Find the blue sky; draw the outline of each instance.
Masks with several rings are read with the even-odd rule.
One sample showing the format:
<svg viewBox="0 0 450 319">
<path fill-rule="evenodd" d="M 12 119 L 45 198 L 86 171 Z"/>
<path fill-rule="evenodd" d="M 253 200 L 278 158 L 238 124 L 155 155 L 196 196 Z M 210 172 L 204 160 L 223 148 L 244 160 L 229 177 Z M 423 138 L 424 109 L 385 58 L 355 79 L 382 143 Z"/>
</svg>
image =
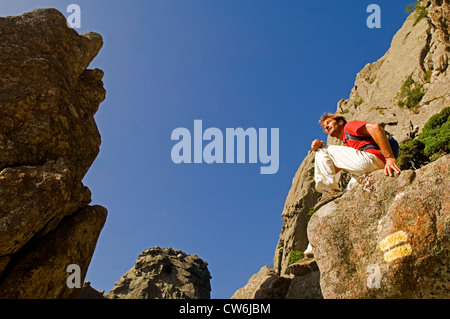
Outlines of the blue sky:
<svg viewBox="0 0 450 319">
<path fill-rule="evenodd" d="M 326 138 L 316 121 L 324 111 L 334 112 L 338 101 L 349 96 L 357 74 L 366 64 L 376 61 L 386 52 L 395 33 L 402 25 L 407 16 L 404 8 L 413 0 L 330 0 L 314 1 L 292 0 L 88 0 L 4 0 L 0 5 L 0 16 L 16 15 L 38 8 L 55 7 L 67 17 L 66 7 L 73 2 L 81 7 L 81 33 L 93 31 L 103 35 L 104 47 L 89 67 L 103 69 L 107 96 L 95 117 L 102 139 L 101 152 L 83 181 L 92 191 L 93 204 L 100 204 L 108 209 L 109 215 L 100 237 L 86 279 L 98 290 L 110 291 L 123 274 L 133 266 L 138 254 L 150 247 L 172 247 L 198 256 L 208 262 L 211 275 L 211 298 L 228 298 L 264 265 L 271 265 L 283 222 L 281 213 L 295 173 L 306 154 L 313 138 Z M 260 175 L 260 164 L 174 164 L 170 152 L 177 141 L 171 141 L 172 130 L 184 126 L 193 134 L 194 120 L 202 120 L 203 128 L 216 127 L 225 133 L 226 128 L 279 128 L 279 170 L 273 175 Z M 369 29 L 366 24 L 368 4 L 379 4 L 381 11 L 381 29 Z"/>
</svg>

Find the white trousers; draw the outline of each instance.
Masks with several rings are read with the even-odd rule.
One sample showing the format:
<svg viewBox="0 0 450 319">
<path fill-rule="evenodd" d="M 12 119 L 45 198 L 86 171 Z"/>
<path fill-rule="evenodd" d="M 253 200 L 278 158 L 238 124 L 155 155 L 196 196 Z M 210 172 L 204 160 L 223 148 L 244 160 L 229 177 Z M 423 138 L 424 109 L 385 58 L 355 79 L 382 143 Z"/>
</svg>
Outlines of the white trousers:
<svg viewBox="0 0 450 319">
<path fill-rule="evenodd" d="M 327 190 L 334 189 L 339 190 L 339 178 L 336 174 L 336 167 L 340 168 L 350 173 L 352 177 L 346 189 L 349 190 L 356 185 L 356 179 L 360 176 L 378 169 L 383 169 L 385 165 L 376 155 L 362 151 L 360 151 L 350 147 L 333 145 L 327 145 L 317 150 L 315 156 L 315 187 L 317 191 L 322 193 Z"/>
</svg>

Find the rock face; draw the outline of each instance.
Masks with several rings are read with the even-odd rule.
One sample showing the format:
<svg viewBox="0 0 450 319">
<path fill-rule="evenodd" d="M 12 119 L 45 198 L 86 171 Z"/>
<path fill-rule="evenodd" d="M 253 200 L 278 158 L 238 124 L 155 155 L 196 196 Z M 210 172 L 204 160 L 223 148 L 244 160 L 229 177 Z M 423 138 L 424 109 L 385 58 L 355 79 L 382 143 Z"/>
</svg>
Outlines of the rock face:
<svg viewBox="0 0 450 319">
<path fill-rule="evenodd" d="M 320 290 L 319 275 L 319 271 L 314 271 L 303 276 L 298 276 L 290 273 L 288 268 L 289 264 L 289 256 L 291 251 L 304 251 L 307 247 L 308 243 L 307 232 L 307 226 L 310 218 L 309 214 L 310 208 L 314 206 L 320 196 L 314 189 L 314 153 L 310 152 L 303 161 L 295 175 L 293 182 L 285 203 L 282 215 L 284 223 L 278 244 L 275 252 L 274 263 L 274 269 L 270 269 L 266 266 L 261 268 L 260 271 L 251 277 L 245 286 L 240 289 L 233 294 L 232 299 L 321 299 L 322 295 Z"/>
<path fill-rule="evenodd" d="M 84 282 L 83 286 L 77 298 L 80 299 L 107 299 L 102 295 L 104 294 L 104 290 L 97 291 L 97 290 L 92 287 L 90 282 Z"/>
<path fill-rule="evenodd" d="M 429 118 L 450 104 L 450 78 L 448 70 L 450 51 L 449 29 L 450 25 L 450 12 L 448 0 L 434 0 L 430 1 L 421 1 L 427 15 L 417 22 L 418 13 L 414 12 L 409 16 L 400 30 L 396 33 L 386 54 L 376 62 L 366 65 L 358 74 L 355 81 L 355 85 L 350 94 L 349 99 L 339 101 L 337 111 L 344 114 L 347 120 L 357 119 L 370 122 L 376 122 L 385 124 L 385 129 L 391 133 L 400 142 L 418 135 Z M 399 102 L 404 96 L 402 88 L 410 75 L 417 92 L 421 91 L 422 98 L 417 98 L 417 105 L 410 108 L 406 106 L 400 107 Z"/>
<path fill-rule="evenodd" d="M 245 286 L 238 290 L 233 294 L 232 299 L 322 299 L 322 295 L 319 280 L 320 273 L 317 271 L 310 272 L 303 276 L 278 276 L 273 269 L 269 269 L 266 265 L 260 269 L 260 271 L 253 275 Z"/>
<path fill-rule="evenodd" d="M 231 298 L 234 299 L 283 299 L 291 282 L 290 278 L 280 277 L 275 274 L 274 270 L 270 269 L 266 266 L 265 266 L 260 269 L 260 271 L 252 276 L 244 287 L 236 291 Z"/>
<path fill-rule="evenodd" d="M 157 247 L 145 250 L 138 258 L 134 265 L 115 285 L 115 286 L 105 297 L 111 299 L 209 299 L 211 290 L 210 281 L 211 277 L 207 267 L 207 263 L 195 255 L 188 255 L 182 251 L 170 248 L 165 249 Z"/>
<path fill-rule="evenodd" d="M 366 65 L 356 78 L 355 85 L 350 94 L 349 99 L 339 101 L 337 111 L 344 114 L 347 120 L 359 120 L 385 124 L 386 129 L 400 142 L 417 136 L 429 118 L 450 104 L 450 76 L 448 70 L 448 64 L 450 52 L 450 40 L 449 36 L 450 14 L 448 1 L 425 1 L 423 5 L 427 6 L 428 15 L 415 25 L 416 15 L 412 13 L 394 37 L 390 48 L 382 58 L 374 63 Z M 321 195 L 314 190 L 314 153 L 310 152 L 302 162 L 293 180 L 291 188 L 287 197 L 282 215 L 284 223 L 274 258 L 274 265 L 280 275 L 288 274 L 287 265 L 290 251 L 305 251 L 308 241 L 305 229 L 309 219 L 308 213 Z M 398 106 L 398 96 L 405 79 L 412 74 L 418 82 L 428 82 L 423 84 L 424 95 L 418 106 L 413 110 Z M 328 144 L 340 144 L 338 140 L 329 137 Z M 429 71 L 430 78 L 424 81 L 423 76 Z"/>
<path fill-rule="evenodd" d="M 106 209 L 99 206 L 88 206 L 91 200 L 91 192 L 81 181 L 99 152 L 100 136 L 93 117 L 106 94 L 101 80 L 104 72 L 97 69 L 91 70 L 86 68 L 102 47 L 102 37 L 92 32 L 81 36 L 67 25 L 65 17 L 55 9 L 38 10 L 15 17 L 0 18 L 0 72 L 2 76 L 0 80 L 0 234 L 0 298 L 65 298 L 76 297 L 80 289 L 69 289 L 66 283 L 68 275 L 67 265 L 76 264 L 81 268 L 81 283 L 84 278 L 107 214 Z"/>
<path fill-rule="evenodd" d="M 414 12 L 408 17 L 400 30 L 396 33 L 386 54 L 376 62 L 366 65 L 357 75 L 354 86 L 348 99 L 339 101 L 336 112 L 343 114 L 349 120 L 359 120 L 380 123 L 400 142 L 413 138 L 422 132 L 423 127 L 430 117 L 450 105 L 450 73 L 448 68 L 450 51 L 450 0 L 428 0 L 419 2 L 426 14 L 422 19 L 418 19 L 418 12 Z M 305 278 L 290 273 L 288 265 L 290 253 L 296 251 L 304 251 L 311 236 L 315 236 L 317 242 L 320 235 L 320 227 L 307 232 L 311 211 L 320 196 L 314 189 L 314 155 L 311 151 L 302 162 L 293 180 L 282 214 L 284 223 L 274 257 L 274 269 L 269 276 L 273 276 L 292 279 L 288 291 L 298 291 L 297 298 L 308 298 L 306 296 L 318 296 L 314 292 L 318 284 L 319 275 L 316 282 L 304 283 Z M 240 290 L 240 298 L 254 298 L 255 293 L 242 294 L 243 291 L 257 291 L 265 283 L 249 280 L 248 284 Z M 338 298 L 338 293 L 332 294 L 325 288 L 324 298 Z M 402 297 L 419 296 L 420 293 L 406 291 Z M 340 144 L 338 140 L 329 137 L 327 144 Z M 416 97 L 409 107 L 403 104 L 411 97 Z M 382 296 L 361 293 L 361 298 Z M 320 272 L 325 260 L 322 253 L 322 264 L 318 263 Z M 398 188 L 393 188 L 391 196 L 395 197 Z M 286 291 L 279 296 L 293 296 Z M 416 89 L 420 98 L 410 92 Z M 329 273 L 341 271 L 326 268 Z M 327 284 L 325 279 L 320 282 L 322 287 Z M 355 205 L 347 201 L 348 205 L 355 209 Z M 415 173 L 404 173 L 402 178 Z M 336 236 L 336 241 L 345 240 Z M 368 204 L 360 202 L 362 208 Z M 345 182 L 345 173 L 341 181 Z M 251 289 L 242 289 L 252 285 Z M 368 271 L 376 271 L 369 267 Z M 365 280 L 361 285 L 365 287 Z M 310 141 L 304 141 L 309 145 Z M 352 239 L 346 239 L 352 243 Z"/>
<path fill-rule="evenodd" d="M 321 194 L 315 191 L 314 172 L 314 154 L 311 150 L 303 161 L 295 175 L 283 209 L 282 216 L 284 222 L 278 244 L 275 252 L 274 263 L 274 269 L 276 269 L 278 275 L 289 275 L 288 269 L 289 255 L 291 251 L 305 251 L 308 244 L 307 232 L 306 231 L 308 222 L 310 218 L 309 213 L 310 209 L 315 205 Z"/>
<path fill-rule="evenodd" d="M 386 178 L 381 170 L 361 178 L 361 184 L 337 200 L 319 209 L 312 217 L 308 226 L 308 234 L 321 275 L 321 289 L 325 298 L 449 298 L 450 284 L 450 273 L 448 267 L 450 263 L 450 154 L 416 171 L 406 171 L 394 178 Z"/>
</svg>

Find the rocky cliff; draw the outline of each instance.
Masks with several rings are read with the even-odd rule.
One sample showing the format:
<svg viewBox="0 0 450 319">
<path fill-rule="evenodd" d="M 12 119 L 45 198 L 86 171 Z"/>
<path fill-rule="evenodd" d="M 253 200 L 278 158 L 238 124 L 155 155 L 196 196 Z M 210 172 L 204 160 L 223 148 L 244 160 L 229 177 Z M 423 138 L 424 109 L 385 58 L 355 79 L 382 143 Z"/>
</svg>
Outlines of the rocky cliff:
<svg viewBox="0 0 450 319">
<path fill-rule="evenodd" d="M 383 196 L 368 195 L 367 189 L 347 193 L 340 204 L 332 203 L 323 207 L 327 212 L 315 212 L 310 222 L 312 209 L 320 196 L 314 189 L 314 153 L 310 151 L 296 172 L 282 214 L 284 223 L 274 257 L 274 269 L 263 268 L 249 280 L 248 284 L 236 292 L 233 298 L 274 297 L 274 291 L 269 286 L 278 281 L 276 298 L 342 298 L 403 297 L 408 298 L 431 297 L 442 297 L 447 286 L 443 282 L 449 282 L 448 261 L 450 227 L 448 223 L 449 210 L 447 188 L 442 183 L 449 180 L 448 171 L 449 156 L 443 157 L 439 162 L 419 171 L 405 171 L 398 177 L 389 180 L 377 172 L 365 182 L 372 192 L 381 192 Z M 393 39 L 390 48 L 381 59 L 364 67 L 358 74 L 348 99 L 339 101 L 336 110 L 350 120 L 355 119 L 381 123 L 400 143 L 417 137 L 430 117 L 450 105 L 450 73 L 448 67 L 450 51 L 450 5 L 448 0 L 419 1 L 417 8 L 406 20 Z M 402 243 L 411 245 L 411 254 L 395 260 L 393 264 L 379 257 L 385 253 L 377 248 L 381 240 L 402 230 L 406 236 Z M 291 254 L 304 251 L 311 240 L 318 252 L 317 267 L 313 261 L 306 273 L 294 274 L 289 266 Z M 368 290 L 366 278 L 381 278 L 381 290 Z M 429 193 L 432 182 L 441 183 L 441 192 Z M 421 207 L 415 197 L 422 193 L 433 197 L 419 197 L 426 201 Z M 416 204 L 416 211 L 407 211 L 407 201 Z M 354 221 L 350 229 L 346 229 L 344 221 Z M 437 177 L 429 173 L 436 169 L 440 170 Z M 338 144 L 337 140 L 329 139 L 327 143 Z M 333 224 L 341 224 L 340 228 L 333 228 Z M 430 277 L 434 278 L 425 288 Z M 427 233 L 422 227 L 430 228 Z M 414 288 L 414 282 L 421 286 Z"/>
<path fill-rule="evenodd" d="M 146 250 L 138 256 L 134 266 L 115 283 L 115 287 L 104 297 L 111 299 L 209 299 L 211 289 L 210 282 L 211 276 L 207 267 L 207 263 L 195 255 L 189 255 L 177 249 L 156 247 Z"/>
<path fill-rule="evenodd" d="M 103 43 L 101 36 L 95 33 L 80 34 L 68 27 L 65 17 L 55 9 L 41 9 L 15 17 L 0 18 L 0 101 L 0 298 L 70 298 L 78 296 L 80 289 L 70 289 L 66 283 L 68 276 L 67 267 L 73 264 L 79 266 L 82 283 L 107 215 L 106 209 L 99 206 L 90 206 L 91 192 L 81 181 L 98 154 L 101 139 L 93 117 L 106 94 L 102 84 L 103 71 L 86 68 L 98 53 Z"/>
<path fill-rule="evenodd" d="M 450 298 L 450 274 L 448 266 L 450 265 L 450 154 L 415 171 L 408 170 L 394 178 L 386 178 L 382 169 L 360 179 L 360 183 L 355 189 L 315 212 L 308 225 L 308 236 L 314 251 L 314 255 L 320 270 L 322 295 L 327 298 Z"/>
<path fill-rule="evenodd" d="M 393 134 L 398 141 L 402 142 L 418 135 L 429 118 L 445 107 L 450 105 L 450 79 L 448 69 L 450 50 L 450 9 L 448 0 L 421 1 L 420 12 L 415 11 L 407 19 L 400 30 L 394 36 L 389 49 L 384 56 L 374 63 L 368 64 L 357 74 L 354 87 L 351 91 L 349 99 L 338 101 L 337 112 L 344 114 L 348 120 L 356 119 L 384 124 L 386 130 Z"/>
</svg>

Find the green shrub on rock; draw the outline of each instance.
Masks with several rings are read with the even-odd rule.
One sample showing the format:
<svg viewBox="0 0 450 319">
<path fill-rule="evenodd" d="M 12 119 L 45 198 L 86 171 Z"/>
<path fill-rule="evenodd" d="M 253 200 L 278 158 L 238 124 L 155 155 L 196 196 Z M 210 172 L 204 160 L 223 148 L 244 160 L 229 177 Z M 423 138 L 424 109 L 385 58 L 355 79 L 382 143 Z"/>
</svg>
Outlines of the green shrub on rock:
<svg viewBox="0 0 450 319">
<path fill-rule="evenodd" d="M 289 260 L 288 264 L 290 265 L 295 263 L 303 258 L 304 254 L 302 251 L 291 251 L 289 254 Z"/>
<path fill-rule="evenodd" d="M 424 127 L 422 133 L 415 139 L 406 142 L 400 145 L 399 156 L 397 160 L 399 167 L 404 170 L 407 169 L 416 169 L 424 165 L 437 159 L 442 156 L 450 153 L 450 107 L 446 107 L 439 113 L 431 117 Z"/>
<path fill-rule="evenodd" d="M 414 110 L 418 107 L 420 102 L 425 94 L 422 83 L 414 81 L 414 80 L 411 74 L 403 83 L 400 91 L 397 96 L 398 100 L 398 106 L 403 108 L 406 107 L 409 109 Z"/>
</svg>

